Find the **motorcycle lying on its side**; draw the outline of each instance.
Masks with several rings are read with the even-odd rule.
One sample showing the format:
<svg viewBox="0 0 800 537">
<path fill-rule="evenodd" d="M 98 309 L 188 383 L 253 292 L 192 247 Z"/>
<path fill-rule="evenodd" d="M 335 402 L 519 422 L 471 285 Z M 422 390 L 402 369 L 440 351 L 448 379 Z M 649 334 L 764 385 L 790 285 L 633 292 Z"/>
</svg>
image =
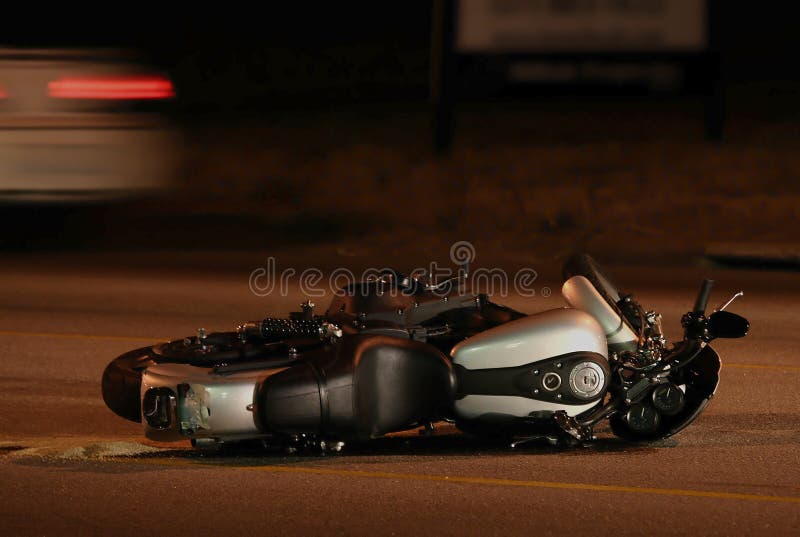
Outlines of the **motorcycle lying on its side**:
<svg viewBox="0 0 800 537">
<path fill-rule="evenodd" d="M 576 445 L 594 440 L 593 427 L 607 419 L 614 434 L 629 441 L 652 441 L 672 436 L 695 420 L 712 398 L 719 382 L 720 358 L 708 344 L 715 338 L 740 338 L 750 330 L 747 319 L 724 310 L 741 292 L 709 315 L 705 311 L 713 281 L 704 281 L 692 309 L 683 316 L 684 339 L 669 347 L 662 333 L 660 313 L 645 311 L 630 294 L 620 293 L 589 255 L 576 255 L 565 263 L 562 293 L 569 307 L 527 315 L 491 301 L 487 295 L 471 293 L 463 276 L 436 283 L 386 270 L 380 278 L 343 287 L 323 315 L 316 315 L 310 301 L 288 317 L 245 322 L 232 332 L 205 333 L 131 351 L 113 360 L 103 373 L 102 388 L 106 406 L 123 418 L 142 423 L 146 438 L 164 442 L 189 439 L 197 449 L 214 451 L 229 443 L 259 440 L 265 447 L 339 449 L 348 441 L 362 441 L 447 420 L 466 433 L 508 439 L 513 447 L 534 439 L 545 439 L 553 444 Z"/>
</svg>

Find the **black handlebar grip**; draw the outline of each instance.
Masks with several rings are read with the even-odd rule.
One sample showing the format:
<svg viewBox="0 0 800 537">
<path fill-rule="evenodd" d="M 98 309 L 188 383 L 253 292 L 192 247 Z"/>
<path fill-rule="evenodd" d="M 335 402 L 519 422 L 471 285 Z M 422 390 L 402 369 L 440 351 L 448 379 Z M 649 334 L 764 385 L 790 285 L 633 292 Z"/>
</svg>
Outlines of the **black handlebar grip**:
<svg viewBox="0 0 800 537">
<path fill-rule="evenodd" d="M 714 281 L 709 279 L 705 279 L 701 287 L 698 295 L 694 305 L 693 312 L 697 314 L 704 314 L 708 301 L 709 297 Z"/>
</svg>

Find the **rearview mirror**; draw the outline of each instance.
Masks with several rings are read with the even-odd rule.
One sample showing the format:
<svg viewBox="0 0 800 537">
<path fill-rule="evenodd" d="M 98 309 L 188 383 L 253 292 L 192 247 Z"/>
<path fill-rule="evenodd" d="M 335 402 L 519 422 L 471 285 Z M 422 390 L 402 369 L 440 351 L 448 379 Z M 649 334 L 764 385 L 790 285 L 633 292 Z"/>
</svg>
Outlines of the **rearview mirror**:
<svg viewBox="0 0 800 537">
<path fill-rule="evenodd" d="M 749 330 L 749 324 L 748 320 L 741 316 L 727 311 L 717 311 L 709 316 L 707 324 L 709 335 L 713 338 L 739 338 L 745 336 Z"/>
</svg>

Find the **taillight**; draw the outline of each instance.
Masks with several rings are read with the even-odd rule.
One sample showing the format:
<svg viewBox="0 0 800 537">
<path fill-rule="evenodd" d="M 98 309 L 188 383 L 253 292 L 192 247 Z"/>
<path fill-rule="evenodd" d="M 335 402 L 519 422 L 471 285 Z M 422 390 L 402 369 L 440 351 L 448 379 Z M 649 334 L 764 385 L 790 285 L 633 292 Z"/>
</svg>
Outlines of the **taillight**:
<svg viewBox="0 0 800 537">
<path fill-rule="evenodd" d="M 8 93 L 5 90 L 1 84 L 0 87 L 0 99 L 5 99 L 9 97 Z"/>
<path fill-rule="evenodd" d="M 161 76 L 154 76 L 138 77 L 125 76 L 121 77 L 63 77 L 49 82 L 48 87 L 49 95 L 54 98 L 67 99 L 122 100 L 146 100 L 171 98 L 175 95 L 173 85 L 168 78 Z"/>
</svg>

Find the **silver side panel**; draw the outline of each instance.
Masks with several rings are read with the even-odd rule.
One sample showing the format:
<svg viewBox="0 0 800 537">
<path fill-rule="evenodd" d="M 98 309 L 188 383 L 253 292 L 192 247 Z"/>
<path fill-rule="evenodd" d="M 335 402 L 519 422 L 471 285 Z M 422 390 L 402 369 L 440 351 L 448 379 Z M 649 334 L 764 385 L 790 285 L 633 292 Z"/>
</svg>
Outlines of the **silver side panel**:
<svg viewBox="0 0 800 537">
<path fill-rule="evenodd" d="M 610 345 L 630 343 L 637 340 L 636 334 L 611 307 L 595 288 L 588 279 L 583 276 L 577 275 L 567 280 L 562 287 L 562 295 L 569 306 L 586 312 L 593 316 L 601 325 Z"/>
<path fill-rule="evenodd" d="M 582 351 L 595 352 L 607 358 L 607 342 L 603 331 L 598 323 L 591 315 L 576 309 L 558 309 L 527 316 L 480 333 L 458 344 L 451 352 L 453 362 L 469 369 L 482 369 L 508 367 L 514 367 L 573 352 Z"/>
<path fill-rule="evenodd" d="M 184 383 L 189 384 L 191 397 L 184 400 L 184 404 L 178 403 L 178 412 L 182 420 L 191 420 L 196 431 L 194 438 L 210 437 L 226 439 L 259 437 L 261 433 L 256 426 L 253 413 L 246 408 L 253 403 L 256 384 L 267 372 L 259 370 L 222 376 L 210 374 L 210 369 L 182 364 L 158 364 L 147 369 L 142 376 L 141 397 L 148 389 L 156 387 L 167 387 L 177 393 L 177 386 Z M 146 437 L 160 441 L 184 440 L 189 437 L 181 435 L 179 426 L 164 430 L 151 429 L 143 418 Z M 283 369 L 269 370 L 270 375 Z"/>
<path fill-rule="evenodd" d="M 597 405 L 597 401 L 582 405 L 565 405 L 536 400 L 523 397 L 509 396 L 477 395 L 468 395 L 463 398 L 455 401 L 455 410 L 458 417 L 467 420 L 476 419 L 485 414 L 501 414 L 519 417 L 529 416 L 532 412 L 565 410 L 570 417 L 579 414 Z"/>
</svg>

